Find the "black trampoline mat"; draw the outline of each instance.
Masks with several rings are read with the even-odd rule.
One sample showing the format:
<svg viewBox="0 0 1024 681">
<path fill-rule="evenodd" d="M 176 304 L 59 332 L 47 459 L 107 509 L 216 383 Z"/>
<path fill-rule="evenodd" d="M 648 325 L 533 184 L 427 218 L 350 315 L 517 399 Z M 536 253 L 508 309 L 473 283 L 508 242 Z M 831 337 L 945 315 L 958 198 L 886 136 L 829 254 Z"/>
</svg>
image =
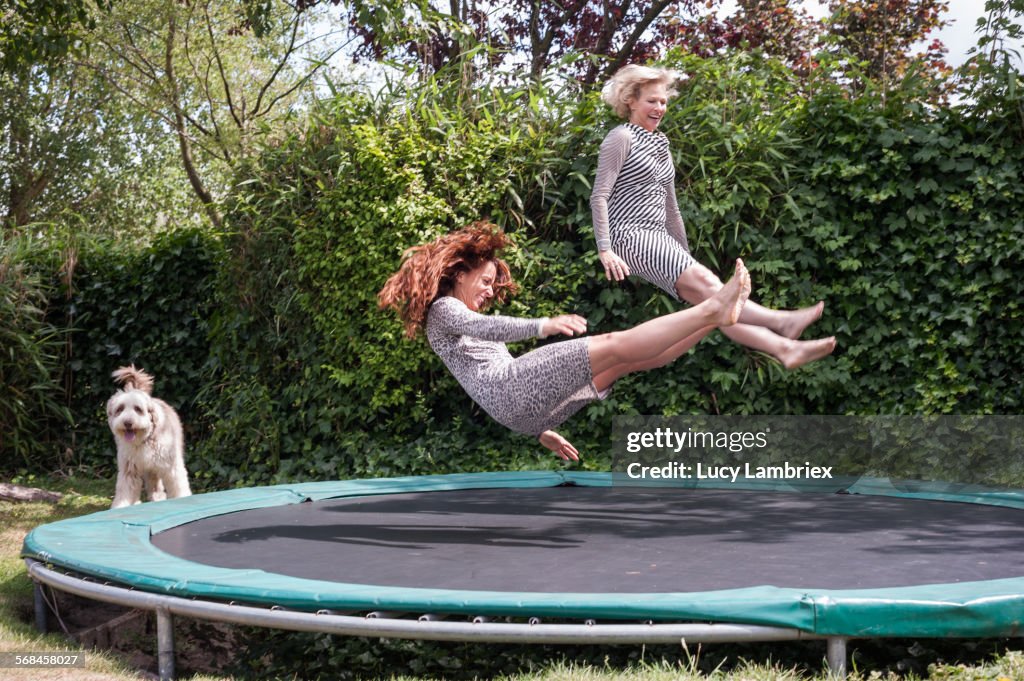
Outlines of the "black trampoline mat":
<svg viewBox="0 0 1024 681">
<path fill-rule="evenodd" d="M 990 580 L 1024 576 L 1024 511 L 994 506 L 861 495 L 681 489 L 565 486 L 542 488 L 506 488 L 409 493 L 311 502 L 238 512 L 199 520 L 153 535 L 152 542 L 159 549 L 192 562 L 227 568 L 254 569 L 308 579 L 381 586 L 517 592 L 640 593 L 693 592 L 767 585 L 801 589 L 863 589 Z"/>
</svg>

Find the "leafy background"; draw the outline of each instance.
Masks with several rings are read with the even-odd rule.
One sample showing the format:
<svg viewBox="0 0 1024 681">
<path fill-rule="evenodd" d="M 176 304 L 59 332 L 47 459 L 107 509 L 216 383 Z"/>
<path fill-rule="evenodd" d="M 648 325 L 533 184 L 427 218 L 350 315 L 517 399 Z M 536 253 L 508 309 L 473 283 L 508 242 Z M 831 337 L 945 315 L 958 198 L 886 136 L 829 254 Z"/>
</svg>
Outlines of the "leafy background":
<svg viewBox="0 0 1024 681">
<path fill-rule="evenodd" d="M 319 102 L 307 119 L 238 169 L 224 205 L 222 230 L 183 227 L 128 246 L 66 230 L 4 243 L 3 279 L 6 328 L 37 341 L 32 362 L 5 351 L 4 371 L 33 372 L 3 382 L 9 392 L 27 385 L 33 419 L 3 410 L 7 470 L 46 470 L 58 465 L 109 469 L 114 455 L 102 412 L 114 367 L 133 361 L 157 376 L 157 392 L 179 408 L 187 425 L 190 467 L 200 489 L 298 479 L 555 466 L 536 443 L 498 427 L 465 396 L 423 340 L 406 341 L 396 318 L 376 309 L 376 293 L 406 248 L 482 216 L 503 225 L 519 245 L 510 261 L 524 288 L 505 311 L 536 316 L 571 311 L 587 316 L 595 333 L 620 329 L 675 308 L 670 298 L 640 281 L 611 285 L 599 275 L 587 205 L 600 139 L 615 122 L 593 94 L 581 94 L 562 82 L 468 88 L 451 79 L 392 86 L 375 99 L 344 87 Z M 794 307 L 825 299 L 827 312 L 812 332 L 839 337 L 836 355 L 793 373 L 716 335 L 666 370 L 621 380 L 609 400 L 594 404 L 567 423 L 566 434 L 585 452 L 583 467 L 607 467 L 615 414 L 1013 414 L 1021 409 L 1021 257 L 1024 151 L 1019 95 L 1003 92 L 999 108 L 929 105 L 933 82 L 911 75 L 893 87 L 850 94 L 824 66 L 817 78 L 801 78 L 772 58 L 751 51 L 712 59 L 670 52 L 663 62 L 691 76 L 663 123 L 675 156 L 679 197 L 695 254 L 719 272 L 740 255 L 752 266 L 756 299 L 769 306 Z"/>
</svg>

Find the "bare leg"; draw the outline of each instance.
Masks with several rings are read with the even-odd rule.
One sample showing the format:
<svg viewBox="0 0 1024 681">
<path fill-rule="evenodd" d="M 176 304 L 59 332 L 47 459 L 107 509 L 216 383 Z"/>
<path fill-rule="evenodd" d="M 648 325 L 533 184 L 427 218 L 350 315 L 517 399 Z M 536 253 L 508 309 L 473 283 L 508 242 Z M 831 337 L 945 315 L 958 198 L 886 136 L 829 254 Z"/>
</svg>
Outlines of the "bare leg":
<svg viewBox="0 0 1024 681">
<path fill-rule="evenodd" d="M 707 326 L 677 343 L 661 354 L 648 360 L 638 362 L 613 369 L 610 374 L 606 373 L 595 376 L 593 380 L 600 391 L 612 385 L 619 378 L 628 374 L 660 368 L 669 364 L 677 359 L 694 347 L 716 327 Z"/>
<path fill-rule="evenodd" d="M 835 348 L 836 342 L 834 337 L 803 341 L 796 340 L 806 327 L 821 316 L 824 303 L 819 301 L 816 305 L 798 310 L 775 310 L 750 302 L 745 305 L 738 324 L 721 330 L 732 340 L 745 346 L 771 355 L 777 359 L 788 369 L 794 369 L 807 363 L 828 356 Z M 703 265 L 695 264 L 682 273 L 676 283 L 676 290 L 681 298 L 692 304 L 698 304 L 722 288 L 721 281 Z"/>
<path fill-rule="evenodd" d="M 738 259 L 736 270 L 737 274 L 715 295 L 694 307 L 657 318 L 627 330 L 593 337 L 588 348 L 595 387 L 600 391 L 607 389 L 619 378 L 630 373 L 658 368 L 676 359 L 692 348 L 715 328 L 734 324 L 740 315 L 750 289 L 749 274 Z M 540 443 L 564 460 L 579 460 L 578 452 L 572 444 L 557 432 L 549 430 L 539 435 Z"/>
<path fill-rule="evenodd" d="M 797 339 L 808 326 L 820 318 L 824 307 L 824 302 L 820 301 L 815 305 L 795 310 L 777 310 L 765 307 L 753 301 L 749 301 L 745 306 L 739 322 L 768 328 L 787 338 Z M 721 289 L 722 283 L 718 277 L 703 265 L 696 263 L 681 274 L 676 283 L 676 289 L 681 298 L 692 304 L 700 302 Z"/>
<path fill-rule="evenodd" d="M 690 349 L 713 328 L 732 326 L 739 318 L 750 289 L 749 275 L 741 260 L 737 260 L 735 276 L 716 293 L 693 307 L 656 318 L 627 330 L 592 337 L 589 347 L 591 368 L 597 390 L 605 390 L 619 378 L 633 371 L 660 366 Z"/>
</svg>

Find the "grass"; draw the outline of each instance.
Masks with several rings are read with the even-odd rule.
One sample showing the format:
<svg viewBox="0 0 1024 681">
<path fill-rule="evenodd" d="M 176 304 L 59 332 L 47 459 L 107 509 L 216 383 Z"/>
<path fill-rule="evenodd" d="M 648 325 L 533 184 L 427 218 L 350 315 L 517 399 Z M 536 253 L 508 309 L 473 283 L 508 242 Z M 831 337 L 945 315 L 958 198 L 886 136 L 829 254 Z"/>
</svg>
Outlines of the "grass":
<svg viewBox="0 0 1024 681">
<path fill-rule="evenodd" d="M 0 678 L 8 681 L 138 681 L 140 674 L 113 654 L 95 651 L 84 651 L 75 643 L 58 634 L 41 635 L 35 627 L 32 615 L 33 587 L 20 556 L 21 546 L 26 534 L 36 526 L 109 508 L 112 483 L 106 480 L 54 479 L 42 481 L 35 480 L 25 483 L 64 493 L 64 498 L 57 504 L 0 502 L 0 653 L 41 653 L 64 652 L 85 654 L 85 668 L 20 668 L 8 667 L 0 670 Z M 213 681 L 230 677 L 197 677 L 193 681 Z"/>
<path fill-rule="evenodd" d="M 75 681 L 137 681 L 141 674 L 112 652 L 85 651 L 59 634 L 40 635 L 32 622 L 33 587 L 19 554 L 24 536 L 37 525 L 107 509 L 112 489 L 110 480 L 60 479 L 30 481 L 32 485 L 64 493 L 64 498 L 57 504 L 0 502 L 0 652 L 85 652 L 86 666 L 80 669 L 4 668 L 0 674 L 5 681 L 52 681 L 68 679 Z M 724 646 L 707 647 L 693 656 L 680 651 L 671 661 L 638 659 L 599 663 L 601 650 L 581 661 L 540 655 L 540 664 L 530 672 L 491 675 L 497 681 L 828 681 L 828 674 L 816 665 L 791 661 L 786 652 L 793 647 L 768 645 L 743 648 Z M 947 664 L 937 660 L 959 657 L 944 650 L 936 651 L 920 644 L 892 643 L 869 655 L 872 669 L 863 663 L 851 673 L 849 681 L 915 681 L 925 679 L 940 681 L 1024 681 L 1024 653 L 1001 646 L 977 646 L 967 642 L 962 664 Z M 936 661 L 916 665 L 924 670 L 901 671 L 900 655 L 925 657 Z M 440 676 L 436 673 L 408 676 L 380 675 L 395 681 L 419 681 Z M 227 681 L 232 676 L 193 676 L 191 681 Z M 483 646 L 466 650 L 489 650 Z"/>
</svg>

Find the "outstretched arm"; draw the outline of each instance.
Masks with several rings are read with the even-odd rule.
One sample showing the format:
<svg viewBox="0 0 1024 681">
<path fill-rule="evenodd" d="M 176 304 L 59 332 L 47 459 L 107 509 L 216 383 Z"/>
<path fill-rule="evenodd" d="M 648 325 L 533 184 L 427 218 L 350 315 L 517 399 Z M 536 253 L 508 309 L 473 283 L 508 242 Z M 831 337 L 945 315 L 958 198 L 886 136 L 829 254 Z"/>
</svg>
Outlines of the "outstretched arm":
<svg viewBox="0 0 1024 681">
<path fill-rule="evenodd" d="M 549 320 L 545 318 L 524 318 L 501 315 L 485 315 L 471 310 L 459 299 L 449 296 L 444 296 L 436 300 L 431 306 L 427 319 L 428 327 L 432 330 L 451 335 L 463 335 L 490 341 L 513 342 L 544 336 L 543 328 Z"/>
<path fill-rule="evenodd" d="M 552 430 L 547 430 L 540 434 L 539 439 L 541 444 L 553 452 L 563 460 L 579 461 L 579 454 L 575 447 L 567 440 L 563 436 Z"/>
</svg>

